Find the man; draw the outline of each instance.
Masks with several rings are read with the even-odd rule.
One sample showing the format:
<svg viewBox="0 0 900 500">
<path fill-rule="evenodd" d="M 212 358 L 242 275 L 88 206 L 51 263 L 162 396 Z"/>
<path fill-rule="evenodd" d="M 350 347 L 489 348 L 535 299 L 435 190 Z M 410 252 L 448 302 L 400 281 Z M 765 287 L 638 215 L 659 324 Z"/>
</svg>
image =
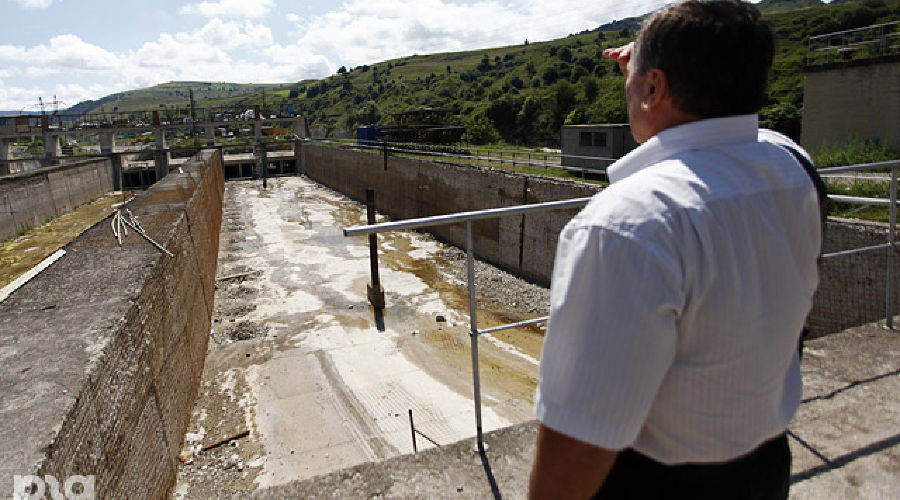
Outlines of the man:
<svg viewBox="0 0 900 500">
<path fill-rule="evenodd" d="M 790 151 L 800 147 L 778 133 L 758 128 L 758 115 L 773 54 L 772 34 L 753 6 L 736 1 L 708 1 L 688 1 L 670 6 L 648 18 L 634 43 L 603 54 L 619 62 L 626 77 L 625 92 L 631 130 L 640 146 L 608 168 L 611 185 L 596 196 L 560 233 L 551 289 L 551 315 L 542 355 L 535 409 L 540 425 L 530 488 L 531 498 L 766 498 L 787 498 L 791 460 L 785 432 L 802 395 L 796 345 L 818 281 L 816 262 L 822 238 L 817 193 L 809 176 Z"/>
</svg>

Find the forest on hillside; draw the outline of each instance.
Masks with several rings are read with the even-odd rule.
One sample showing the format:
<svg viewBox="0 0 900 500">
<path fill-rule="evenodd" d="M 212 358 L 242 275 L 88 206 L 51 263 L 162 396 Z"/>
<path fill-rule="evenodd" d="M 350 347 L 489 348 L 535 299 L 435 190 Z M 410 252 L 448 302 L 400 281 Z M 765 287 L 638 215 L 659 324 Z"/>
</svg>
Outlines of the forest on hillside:
<svg viewBox="0 0 900 500">
<path fill-rule="evenodd" d="M 467 141 L 474 143 L 505 142 L 511 144 L 557 146 L 559 141 L 559 129 L 564 124 L 627 122 L 623 93 L 624 79 L 615 64 L 600 57 L 603 49 L 620 45 L 633 39 L 638 20 L 627 23 L 617 23 L 557 40 L 460 53 L 413 56 L 349 69 L 341 67 L 334 76 L 316 81 L 300 82 L 292 87 L 283 98 L 296 103 L 307 115 L 313 127 L 324 127 L 331 133 L 342 130 L 348 132 L 361 125 L 391 123 L 393 113 L 424 106 L 443 107 L 453 110 L 453 123 L 468 126 Z M 760 114 L 763 125 L 799 138 L 803 101 L 803 69 L 807 49 L 805 43 L 810 36 L 863 27 L 878 23 L 900 20 L 900 1 L 868 0 L 785 9 L 788 3 L 798 4 L 819 3 L 793 0 L 782 2 L 775 0 L 760 4 L 776 38 L 776 55 L 768 89 L 768 101 Z"/>
</svg>

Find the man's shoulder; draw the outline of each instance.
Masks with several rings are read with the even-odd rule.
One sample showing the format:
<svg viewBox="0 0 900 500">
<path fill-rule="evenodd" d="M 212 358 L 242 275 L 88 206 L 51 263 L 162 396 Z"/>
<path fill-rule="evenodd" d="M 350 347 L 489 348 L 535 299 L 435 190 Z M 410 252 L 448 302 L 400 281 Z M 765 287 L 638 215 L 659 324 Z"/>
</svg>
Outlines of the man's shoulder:
<svg viewBox="0 0 900 500">
<path fill-rule="evenodd" d="M 683 194 L 685 180 L 684 175 L 679 173 L 683 165 L 679 159 L 666 159 L 612 184 L 594 196 L 587 206 L 573 219 L 571 227 L 585 229 L 595 228 L 625 235 L 646 231 L 653 227 L 658 229 L 669 224 L 669 220 L 674 213 L 694 203 Z"/>
</svg>

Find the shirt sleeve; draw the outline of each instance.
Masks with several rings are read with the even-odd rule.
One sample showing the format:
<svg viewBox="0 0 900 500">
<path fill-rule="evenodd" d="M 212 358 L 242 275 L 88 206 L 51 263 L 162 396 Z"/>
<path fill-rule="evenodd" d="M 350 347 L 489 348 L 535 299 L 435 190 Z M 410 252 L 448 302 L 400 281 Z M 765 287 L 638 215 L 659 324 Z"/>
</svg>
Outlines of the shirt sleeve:
<svg viewBox="0 0 900 500">
<path fill-rule="evenodd" d="M 561 433 L 596 446 L 614 450 L 624 449 L 635 441 L 651 408 L 655 395 L 675 357 L 677 319 L 682 306 L 682 275 L 680 264 L 670 244 L 637 240 L 634 236 L 593 226 L 564 229 L 559 240 L 551 287 L 551 314 L 543 348 L 536 400 L 536 416 L 543 424 Z"/>
</svg>

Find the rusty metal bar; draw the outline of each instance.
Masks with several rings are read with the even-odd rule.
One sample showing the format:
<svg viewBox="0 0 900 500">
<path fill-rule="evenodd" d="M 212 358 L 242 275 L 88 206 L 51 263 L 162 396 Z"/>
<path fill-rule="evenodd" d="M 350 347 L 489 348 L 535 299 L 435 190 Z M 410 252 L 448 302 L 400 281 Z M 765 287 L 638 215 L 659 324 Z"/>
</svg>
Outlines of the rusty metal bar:
<svg viewBox="0 0 900 500">
<path fill-rule="evenodd" d="M 385 306 L 384 293 L 380 284 L 380 277 L 378 265 L 378 253 L 377 236 L 374 232 L 369 234 L 370 267 L 371 277 L 371 283 L 367 288 L 367 295 L 370 302 L 376 309 L 383 309 Z M 372 187 L 366 189 L 367 223 L 370 225 L 375 224 L 375 191 Z"/>
</svg>

